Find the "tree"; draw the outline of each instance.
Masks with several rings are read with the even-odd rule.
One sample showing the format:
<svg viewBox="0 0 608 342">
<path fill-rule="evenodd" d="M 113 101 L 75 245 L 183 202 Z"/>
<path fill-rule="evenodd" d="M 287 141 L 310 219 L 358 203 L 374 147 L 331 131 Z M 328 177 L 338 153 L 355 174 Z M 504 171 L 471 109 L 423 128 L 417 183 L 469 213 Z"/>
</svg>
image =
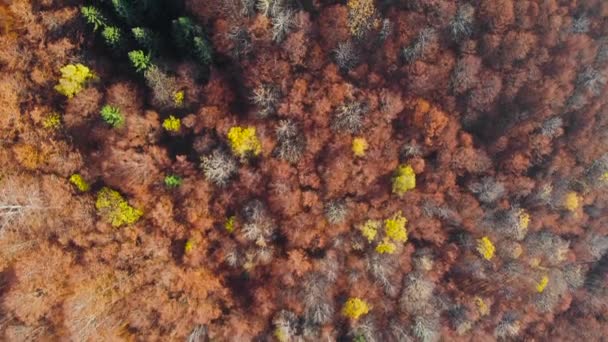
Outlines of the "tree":
<svg viewBox="0 0 608 342">
<path fill-rule="evenodd" d="M 129 51 L 128 56 L 132 64 L 135 68 L 137 72 L 144 72 L 150 68 L 152 64 L 150 55 L 141 50 Z"/>
<path fill-rule="evenodd" d="M 123 125 L 125 120 L 123 115 L 118 107 L 113 106 L 109 105 L 106 105 L 101 108 L 100 114 L 103 120 L 111 126 L 115 128 L 119 128 Z"/>
<path fill-rule="evenodd" d="M 10 176 L 6 176 L 0 179 L 0 235 L 6 229 L 10 229 L 11 227 L 18 228 L 22 226 L 27 228 L 26 222 L 31 219 L 41 216 L 43 212 L 51 208 L 44 200 L 40 191 L 33 180 L 25 177 Z"/>
<path fill-rule="evenodd" d="M 81 9 L 81 13 L 87 23 L 88 24 L 93 26 L 93 30 L 96 31 L 100 28 L 104 28 L 107 24 L 107 19 L 103 15 L 100 10 L 95 7 L 91 6 L 83 6 Z"/>
<path fill-rule="evenodd" d="M 61 68 L 61 77 L 58 84 L 55 86 L 55 90 L 66 97 L 71 98 L 82 90 L 86 82 L 95 78 L 94 74 L 87 66 L 77 63 L 79 64 L 69 64 Z"/>
</svg>

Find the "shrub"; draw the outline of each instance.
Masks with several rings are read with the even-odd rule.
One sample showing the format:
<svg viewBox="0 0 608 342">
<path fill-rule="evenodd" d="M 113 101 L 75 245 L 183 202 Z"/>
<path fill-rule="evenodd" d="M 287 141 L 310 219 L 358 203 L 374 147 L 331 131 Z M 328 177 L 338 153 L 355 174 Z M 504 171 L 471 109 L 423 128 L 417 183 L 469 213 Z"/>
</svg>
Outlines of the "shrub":
<svg viewBox="0 0 608 342">
<path fill-rule="evenodd" d="M 165 119 L 162 124 L 162 126 L 166 131 L 173 132 L 179 132 L 181 128 L 181 119 L 177 118 L 170 114 L 169 118 Z"/>
<path fill-rule="evenodd" d="M 113 49 L 117 49 L 121 47 L 123 38 L 120 28 L 113 26 L 106 26 L 101 33 L 104 40 L 107 45 Z"/>
<path fill-rule="evenodd" d="M 93 26 L 93 30 L 96 31 L 100 28 L 104 28 L 107 24 L 107 20 L 98 9 L 92 6 L 83 6 L 81 9 L 81 13 L 87 23 L 88 24 Z"/>
<path fill-rule="evenodd" d="M 42 124 L 43 128 L 50 130 L 56 130 L 60 128 L 62 124 L 60 114 L 54 112 L 49 114 L 43 119 Z"/>
<path fill-rule="evenodd" d="M 256 156 L 260 154 L 261 150 L 261 144 L 256 135 L 256 127 L 242 127 L 236 126 L 229 129 L 227 136 L 232 150 L 235 155 L 241 158 L 245 158 L 248 156 Z"/>
<path fill-rule="evenodd" d="M 331 122 L 331 128 L 335 131 L 340 131 L 353 134 L 359 132 L 363 125 L 364 114 L 365 116 L 368 110 L 367 106 L 360 102 L 355 101 L 353 102 L 347 103 L 338 107 Z"/>
<path fill-rule="evenodd" d="M 71 98 L 82 90 L 85 83 L 95 77 L 94 73 L 89 68 L 82 64 L 68 64 L 60 69 L 61 73 L 61 77 L 58 84 L 56 85 L 54 89 L 61 94 L 69 98 Z"/>
<path fill-rule="evenodd" d="M 74 174 L 70 176 L 69 181 L 81 192 L 85 192 L 89 190 L 90 188 L 89 184 L 88 184 L 80 174 Z"/>
<path fill-rule="evenodd" d="M 237 162 L 227 153 L 221 150 L 215 150 L 209 155 L 201 158 L 201 167 L 206 178 L 217 186 L 225 186 L 228 182 L 236 173 L 238 169 Z"/>
<path fill-rule="evenodd" d="M 141 210 L 133 208 L 120 194 L 121 193 L 106 187 L 104 187 L 98 192 L 95 207 L 103 218 L 114 227 L 119 227 L 125 225 L 129 225 L 137 222 L 143 213 Z"/>
<path fill-rule="evenodd" d="M 477 240 L 477 250 L 482 257 L 487 260 L 491 260 L 493 258 L 495 251 L 495 247 L 491 240 L 487 237 L 481 237 L 483 238 Z"/>
<path fill-rule="evenodd" d="M 101 110 L 100 113 L 103 120 L 110 125 L 115 128 L 121 127 L 124 123 L 124 118 L 119 108 L 109 105 L 104 105 Z"/>
<path fill-rule="evenodd" d="M 413 169 L 410 165 L 400 165 L 395 172 L 393 179 L 392 192 L 398 195 L 402 195 L 406 192 L 415 188 L 416 186 L 416 176 Z"/>
<path fill-rule="evenodd" d="M 406 223 L 407 223 L 407 219 L 401 216 L 401 212 L 397 212 L 392 218 L 384 220 L 385 232 L 386 236 L 396 242 L 402 242 L 402 243 L 406 242 L 408 238 L 407 235 L 407 231 L 405 227 Z"/>
<path fill-rule="evenodd" d="M 143 52 L 145 51 L 139 50 L 129 51 L 128 56 L 132 64 L 135 68 L 137 72 L 144 72 L 150 68 L 152 64 L 150 55 L 149 55 Z"/>
<path fill-rule="evenodd" d="M 347 300 L 342 309 L 342 314 L 346 317 L 353 319 L 357 319 L 363 315 L 366 315 L 369 311 L 369 307 L 367 303 L 363 300 L 356 297 L 354 297 Z"/>
<path fill-rule="evenodd" d="M 368 144 L 365 138 L 357 137 L 353 139 L 352 144 L 352 151 L 355 157 L 361 157 L 365 156 L 367 148 L 368 148 Z"/>
<path fill-rule="evenodd" d="M 182 182 L 182 178 L 176 175 L 167 175 L 164 179 L 165 186 L 169 188 L 175 188 L 180 186 Z"/>
</svg>

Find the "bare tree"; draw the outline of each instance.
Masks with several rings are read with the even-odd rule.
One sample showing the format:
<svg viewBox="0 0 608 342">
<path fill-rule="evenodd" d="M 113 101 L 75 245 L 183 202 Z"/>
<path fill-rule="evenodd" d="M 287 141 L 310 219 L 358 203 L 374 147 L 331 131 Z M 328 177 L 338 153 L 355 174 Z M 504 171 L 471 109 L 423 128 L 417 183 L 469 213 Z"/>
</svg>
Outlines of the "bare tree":
<svg viewBox="0 0 608 342">
<path fill-rule="evenodd" d="M 0 180 L 0 233 L 10 227 L 26 226 L 28 219 L 35 219 L 41 216 L 39 212 L 50 208 L 44 202 L 38 186 L 28 177 L 8 176 Z"/>
</svg>

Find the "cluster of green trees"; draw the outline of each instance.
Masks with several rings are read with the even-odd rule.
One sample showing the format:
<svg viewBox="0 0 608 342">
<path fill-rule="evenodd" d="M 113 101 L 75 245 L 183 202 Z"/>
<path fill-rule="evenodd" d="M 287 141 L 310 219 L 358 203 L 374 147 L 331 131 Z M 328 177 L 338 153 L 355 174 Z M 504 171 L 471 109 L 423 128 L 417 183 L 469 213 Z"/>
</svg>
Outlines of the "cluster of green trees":
<svg viewBox="0 0 608 342">
<path fill-rule="evenodd" d="M 189 17 L 168 15 L 176 11 L 176 4 L 171 1 L 159 0 L 140 0 L 136 1 L 118 0 L 112 0 L 100 6 L 85 6 L 81 8 L 81 13 L 86 22 L 91 26 L 94 32 L 98 32 L 101 38 L 114 54 L 121 56 L 126 55 L 137 72 L 144 72 L 160 59 L 163 52 L 175 50 L 179 52 L 178 56 L 186 56 L 204 66 L 212 63 L 212 47 L 202 27 L 198 25 Z"/>
</svg>

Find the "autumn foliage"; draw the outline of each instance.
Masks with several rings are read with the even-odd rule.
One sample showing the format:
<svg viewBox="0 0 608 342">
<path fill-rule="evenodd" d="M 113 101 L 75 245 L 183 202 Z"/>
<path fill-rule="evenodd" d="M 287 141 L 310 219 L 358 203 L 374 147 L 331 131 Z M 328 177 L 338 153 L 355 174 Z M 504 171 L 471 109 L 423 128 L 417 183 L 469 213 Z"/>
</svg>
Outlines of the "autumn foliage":
<svg viewBox="0 0 608 342">
<path fill-rule="evenodd" d="M 608 335 L 608 7 L 605 1 L 425 0 L 392 1 L 198 0 L 174 1 L 21 1 L 0 1 L 0 341 L 430 341 L 603 341 Z"/>
</svg>

